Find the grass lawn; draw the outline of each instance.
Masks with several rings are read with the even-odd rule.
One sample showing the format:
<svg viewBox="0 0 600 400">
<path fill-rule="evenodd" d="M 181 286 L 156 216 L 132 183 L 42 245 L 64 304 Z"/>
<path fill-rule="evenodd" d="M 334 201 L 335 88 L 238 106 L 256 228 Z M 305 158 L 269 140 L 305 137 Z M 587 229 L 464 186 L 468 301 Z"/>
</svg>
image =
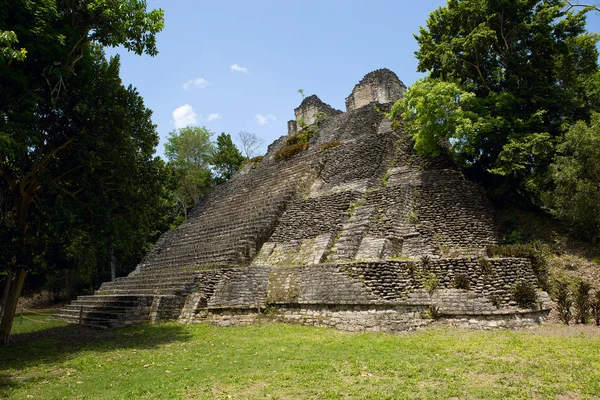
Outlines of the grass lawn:
<svg viewBox="0 0 600 400">
<path fill-rule="evenodd" d="M 221 328 L 209 325 L 181 325 L 174 323 L 141 326 L 111 331 L 93 331 L 48 320 L 43 315 L 26 314 L 22 326 L 16 319 L 12 346 L 0 347 L 0 398 L 23 399 L 127 399 L 266 398 L 354 398 L 393 399 L 414 398 L 427 399 L 456 398 L 479 399 L 536 398 L 567 399 L 600 398 L 600 329 L 592 327 L 571 327 L 547 326 L 525 331 L 473 331 L 439 328 L 396 335 L 346 332 L 318 328 L 267 323 L 252 326 Z"/>
</svg>

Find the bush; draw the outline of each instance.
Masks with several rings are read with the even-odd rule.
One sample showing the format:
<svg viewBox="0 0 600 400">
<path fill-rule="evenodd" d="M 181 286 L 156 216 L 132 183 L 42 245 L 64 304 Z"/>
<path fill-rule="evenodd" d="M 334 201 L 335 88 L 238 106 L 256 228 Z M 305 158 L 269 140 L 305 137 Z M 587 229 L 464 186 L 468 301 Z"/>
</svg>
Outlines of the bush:
<svg viewBox="0 0 600 400">
<path fill-rule="evenodd" d="M 483 273 L 486 275 L 488 275 L 492 274 L 493 270 L 491 262 L 485 257 L 481 257 L 477 259 L 478 263 L 482 269 Z"/>
<path fill-rule="evenodd" d="M 431 294 L 437 289 L 440 283 L 439 279 L 436 274 L 431 273 L 427 278 L 424 283 L 424 286 L 428 291 Z"/>
<path fill-rule="evenodd" d="M 470 289 L 470 282 L 468 276 L 465 274 L 458 274 L 454 277 L 454 281 L 453 283 L 455 288 L 460 289 L 466 289 L 466 290 Z"/>
<path fill-rule="evenodd" d="M 262 161 L 264 158 L 264 156 L 257 156 L 247 160 L 246 163 L 254 163 L 256 164 L 262 162 Z"/>
<path fill-rule="evenodd" d="M 514 301 L 521 307 L 530 307 L 536 304 L 538 299 L 536 288 L 530 283 L 526 281 L 518 281 L 513 288 L 512 295 Z"/>
<path fill-rule="evenodd" d="M 320 148 L 321 151 L 336 147 L 341 145 L 341 142 L 336 139 L 337 140 L 334 140 L 322 145 Z"/>
<path fill-rule="evenodd" d="M 595 292 L 595 296 L 593 298 L 591 302 L 591 307 L 592 316 L 597 326 L 600 326 L 600 290 L 596 290 Z"/>
<path fill-rule="evenodd" d="M 305 150 L 308 148 L 308 142 L 300 142 L 302 143 L 297 143 L 283 147 L 283 148 L 276 152 L 275 157 L 278 160 L 286 160 L 292 157 L 292 156 Z"/>
<path fill-rule="evenodd" d="M 557 306 L 557 310 L 560 319 L 564 324 L 569 325 L 572 315 L 571 310 L 572 302 L 569 284 L 566 280 L 557 280 L 554 284 L 554 295 Z"/>
<path fill-rule="evenodd" d="M 590 295 L 591 285 L 587 282 L 583 280 L 579 280 L 575 283 L 574 294 L 574 305 L 576 313 L 575 317 L 576 321 L 582 324 L 586 323 L 589 315 L 590 303 Z"/>
</svg>

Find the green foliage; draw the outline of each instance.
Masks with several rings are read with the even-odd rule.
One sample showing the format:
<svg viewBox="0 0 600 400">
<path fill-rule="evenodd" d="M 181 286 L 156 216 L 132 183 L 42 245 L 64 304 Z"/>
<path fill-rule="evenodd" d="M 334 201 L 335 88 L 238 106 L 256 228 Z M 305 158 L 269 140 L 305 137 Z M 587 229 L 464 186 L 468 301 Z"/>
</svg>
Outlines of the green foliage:
<svg viewBox="0 0 600 400">
<path fill-rule="evenodd" d="M 529 307 L 533 306 L 537 304 L 538 298 L 537 292 L 535 286 L 529 282 L 520 280 L 517 281 L 512 289 L 512 299 L 521 307 Z"/>
<path fill-rule="evenodd" d="M 411 224 L 417 224 L 419 223 L 419 219 L 418 210 L 414 209 L 408 214 L 408 215 L 406 219 L 407 222 Z"/>
<path fill-rule="evenodd" d="M 26 271 L 36 271 L 42 274 L 65 267 L 73 271 L 76 260 L 85 260 L 85 271 L 77 270 L 93 284 L 100 274 L 100 266 L 111 252 L 124 256 L 120 261 L 129 265 L 164 221 L 150 210 L 162 209 L 159 205 L 165 203 L 163 185 L 168 177 L 161 160 L 153 157 L 158 137 L 150 115 L 136 89 L 124 87 L 119 77 L 119 57 L 107 60 L 101 46 L 121 46 L 137 54 L 157 55 L 156 35 L 163 27 L 163 10 L 147 11 L 145 0 L 103 0 L 76 2 L 44 1 L 5 1 L 0 8 L 1 44 L 0 73 L 0 193 L 2 216 L 0 223 L 0 268 L 18 271 L 18 276 L 24 277 Z M 16 302 L 3 304 L 0 340 L 6 342 Z M 10 298 L 17 299 L 20 285 L 13 285 Z M 11 50 L 17 39 L 20 50 Z"/>
<path fill-rule="evenodd" d="M 317 112 L 314 116 L 315 120 L 315 124 L 320 124 L 325 120 L 327 119 L 327 114 L 326 114 L 323 112 Z"/>
<path fill-rule="evenodd" d="M 204 127 L 186 127 L 170 132 L 165 147 L 165 154 L 174 172 L 176 183 L 175 195 L 178 200 L 186 208 L 199 202 L 201 197 L 208 191 L 212 184 L 212 177 L 210 166 L 212 160 L 212 156 L 215 152 L 214 146 L 210 138 L 214 134 Z"/>
<path fill-rule="evenodd" d="M 18 43 L 17 35 L 12 31 L 0 31 L 0 59 L 8 64 L 9 64 L 14 60 L 18 61 L 22 61 L 25 59 L 27 52 L 25 48 L 17 49 L 13 49 L 11 45 Z"/>
<path fill-rule="evenodd" d="M 438 320 L 441 318 L 440 311 L 439 307 L 438 306 L 434 304 L 430 304 L 428 307 L 427 317 L 434 320 Z"/>
<path fill-rule="evenodd" d="M 591 303 L 591 294 L 590 296 L 591 285 L 587 282 L 579 278 L 575 283 L 573 293 L 573 300 L 575 311 L 575 320 L 581 324 L 585 324 L 589 316 L 589 311 Z"/>
<path fill-rule="evenodd" d="M 294 134 L 287 138 L 286 144 L 283 148 L 276 152 L 275 157 L 278 160 L 285 160 L 290 158 L 294 155 L 299 153 L 309 148 L 309 142 L 311 138 L 315 136 L 318 131 L 317 125 L 312 125 L 308 127 L 304 123 L 304 128 L 301 132 Z M 304 119 L 301 118 L 299 121 Z"/>
<path fill-rule="evenodd" d="M 557 279 L 554 283 L 553 288 L 553 292 L 554 298 L 556 302 L 556 309 L 558 313 L 560 319 L 564 324 L 569 325 L 572 318 L 571 308 L 573 304 L 571 296 L 571 292 L 569 282 L 564 279 Z"/>
<path fill-rule="evenodd" d="M 230 135 L 222 132 L 217 138 L 216 144 L 211 159 L 216 174 L 215 181 L 219 183 L 229 180 L 240 167 L 245 160 L 245 158 L 233 142 Z"/>
<path fill-rule="evenodd" d="M 301 95 L 302 99 L 306 98 L 305 97 L 304 90 L 302 89 L 298 89 L 297 92 L 298 93 Z"/>
<path fill-rule="evenodd" d="M 454 278 L 453 283 L 454 287 L 458 289 L 463 289 L 467 290 L 470 289 L 471 285 L 468 276 L 465 274 L 457 274 Z"/>
<path fill-rule="evenodd" d="M 563 140 L 557 147 L 557 153 L 550 168 L 554 188 L 544 196 L 546 203 L 550 206 L 557 217 L 568 224 L 576 234 L 582 237 L 591 238 L 594 243 L 600 234 L 600 113 L 593 112 L 589 126 L 581 120 L 567 130 Z"/>
<path fill-rule="evenodd" d="M 600 109 L 600 75 L 598 71 L 596 44 L 600 36 L 585 30 L 585 15 L 592 9 L 584 7 L 573 8 L 564 0 L 496 2 L 481 0 L 453 0 L 430 13 L 426 27 L 422 27 L 416 37 L 419 47 L 417 54 L 419 71 L 430 74 L 409 88 L 405 96 L 391 110 L 391 118 L 402 116 L 406 129 L 413 137 L 416 149 L 422 154 L 439 154 L 441 148 L 448 146 L 451 154 L 462 166 L 487 179 L 500 195 L 507 192 L 529 196 L 537 202 L 547 179 L 547 170 L 554 154 L 554 144 L 563 131 L 564 124 L 588 119 L 591 111 Z M 497 175 L 493 179 L 488 173 Z"/>
<path fill-rule="evenodd" d="M 425 280 L 423 284 L 424 288 L 431 294 L 439 287 L 440 283 L 439 277 L 435 274 L 434 273 L 430 273 Z"/>
</svg>

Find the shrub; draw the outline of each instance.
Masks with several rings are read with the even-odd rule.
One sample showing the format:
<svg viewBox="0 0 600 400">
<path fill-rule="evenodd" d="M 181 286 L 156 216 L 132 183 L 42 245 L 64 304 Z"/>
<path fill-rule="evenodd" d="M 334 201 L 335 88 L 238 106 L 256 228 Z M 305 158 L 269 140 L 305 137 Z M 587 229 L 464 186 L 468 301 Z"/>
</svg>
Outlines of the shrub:
<svg viewBox="0 0 600 400">
<path fill-rule="evenodd" d="M 247 163 L 254 163 L 256 164 L 262 162 L 262 161 L 264 158 L 264 156 L 257 156 L 247 160 Z"/>
<path fill-rule="evenodd" d="M 411 224 L 418 224 L 419 222 L 418 210 L 414 209 L 408 214 L 407 218 L 407 222 Z"/>
<path fill-rule="evenodd" d="M 458 274 L 454 277 L 454 281 L 453 283 L 455 288 L 460 289 L 470 289 L 470 282 L 468 276 L 465 274 Z"/>
<path fill-rule="evenodd" d="M 424 283 L 424 286 L 429 292 L 431 294 L 437 289 L 440 283 L 439 279 L 436 274 L 430 273 Z"/>
<path fill-rule="evenodd" d="M 590 295 L 591 285 L 587 282 L 583 280 L 578 280 L 575 284 L 574 293 L 573 293 L 575 312 L 576 312 L 575 319 L 578 322 L 582 324 L 586 324 L 589 313 L 590 305 Z"/>
<path fill-rule="evenodd" d="M 440 317 L 440 311 L 438 306 L 432 304 L 428 306 L 428 308 L 427 317 L 434 320 L 438 320 Z"/>
<path fill-rule="evenodd" d="M 600 326 L 600 290 L 596 290 L 595 295 L 592 300 L 590 310 L 591 308 L 592 316 L 597 326 Z"/>
<path fill-rule="evenodd" d="M 530 307 L 536 304 L 538 299 L 537 294 L 536 288 L 529 282 L 519 280 L 513 288 L 512 293 L 513 300 L 521 307 Z"/>
<path fill-rule="evenodd" d="M 431 261 L 431 257 L 428 255 L 422 255 L 420 259 L 423 266 L 425 268 L 429 265 Z"/>
<path fill-rule="evenodd" d="M 336 139 L 336 140 L 331 141 L 322 145 L 320 148 L 320 150 L 325 150 L 336 147 L 341 145 L 342 143 Z"/>
<path fill-rule="evenodd" d="M 478 263 L 481 267 L 485 275 L 490 275 L 493 271 L 492 265 L 490 261 L 486 258 L 485 257 L 481 257 L 477 259 Z"/>
<path fill-rule="evenodd" d="M 276 152 L 275 157 L 278 160 L 286 160 L 292 157 L 292 156 L 305 150 L 308 148 L 308 141 L 303 143 L 298 143 L 286 146 Z"/>
<path fill-rule="evenodd" d="M 571 310 L 572 302 L 569 284 L 566 280 L 557 280 L 554 284 L 554 295 L 557 306 L 557 310 L 560 319 L 564 324 L 569 325 L 571 320 L 572 316 Z"/>
</svg>

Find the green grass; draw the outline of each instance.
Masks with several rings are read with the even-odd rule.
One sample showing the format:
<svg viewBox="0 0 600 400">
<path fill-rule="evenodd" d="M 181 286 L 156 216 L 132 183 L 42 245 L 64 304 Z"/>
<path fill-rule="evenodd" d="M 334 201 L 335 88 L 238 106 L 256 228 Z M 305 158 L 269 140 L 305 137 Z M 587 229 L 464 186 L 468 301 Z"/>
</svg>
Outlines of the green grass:
<svg viewBox="0 0 600 400">
<path fill-rule="evenodd" d="M 0 348 L 0 397 L 48 399 L 253 398 L 370 398 L 375 399 L 432 398 L 502 399 L 515 398 L 593 398 L 600 394 L 600 331 L 596 328 L 566 328 L 553 326 L 524 331 L 470 331 L 441 328 L 396 335 L 364 333 L 350 333 L 326 329 L 266 323 L 251 326 L 221 328 L 210 325 L 181 325 L 173 323 L 141 326 L 112 331 L 93 331 L 55 322 L 47 326 L 31 321 L 23 322 L 11 346 Z"/>
</svg>

